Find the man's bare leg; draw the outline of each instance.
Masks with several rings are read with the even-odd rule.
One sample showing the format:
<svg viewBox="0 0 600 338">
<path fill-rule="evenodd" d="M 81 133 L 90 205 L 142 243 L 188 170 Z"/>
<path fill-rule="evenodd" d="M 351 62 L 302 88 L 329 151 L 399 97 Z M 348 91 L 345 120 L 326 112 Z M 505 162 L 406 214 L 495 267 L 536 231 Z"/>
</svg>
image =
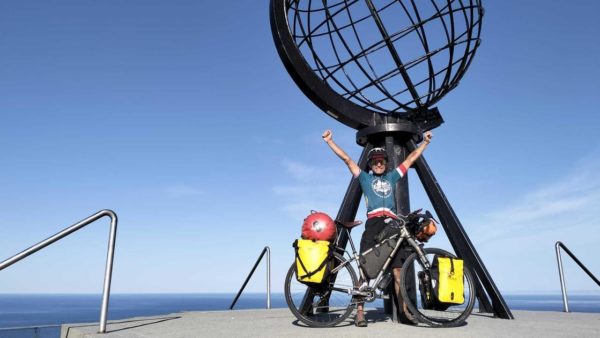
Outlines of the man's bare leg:
<svg viewBox="0 0 600 338">
<path fill-rule="evenodd" d="M 399 311 L 399 316 L 398 320 L 405 324 L 410 324 L 414 325 L 418 323 L 415 317 L 410 311 L 407 306 L 401 294 L 400 288 L 401 272 L 401 268 L 393 268 L 394 282 L 394 287 L 398 303 Z"/>
<path fill-rule="evenodd" d="M 357 313 L 355 319 L 355 325 L 359 327 L 365 327 L 367 326 L 367 322 L 364 315 L 364 302 L 361 302 L 357 304 Z M 359 281 L 359 286 L 362 285 L 362 280 L 360 283 Z"/>
</svg>

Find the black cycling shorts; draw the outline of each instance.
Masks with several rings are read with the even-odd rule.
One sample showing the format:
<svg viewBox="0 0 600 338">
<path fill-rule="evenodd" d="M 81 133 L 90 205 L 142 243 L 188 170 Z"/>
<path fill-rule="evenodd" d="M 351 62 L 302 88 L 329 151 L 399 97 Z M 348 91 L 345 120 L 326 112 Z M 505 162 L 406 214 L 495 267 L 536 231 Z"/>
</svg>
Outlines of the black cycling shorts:
<svg viewBox="0 0 600 338">
<path fill-rule="evenodd" d="M 362 235 L 360 245 L 360 253 L 361 253 L 373 247 L 377 244 L 375 240 L 376 235 L 380 233 L 386 225 L 385 220 L 389 217 L 375 217 L 368 219 L 365 225 L 365 230 Z M 410 248 L 405 241 L 400 248 L 395 258 L 391 263 L 390 268 L 400 268 L 405 259 L 412 253 L 409 249 Z"/>
</svg>

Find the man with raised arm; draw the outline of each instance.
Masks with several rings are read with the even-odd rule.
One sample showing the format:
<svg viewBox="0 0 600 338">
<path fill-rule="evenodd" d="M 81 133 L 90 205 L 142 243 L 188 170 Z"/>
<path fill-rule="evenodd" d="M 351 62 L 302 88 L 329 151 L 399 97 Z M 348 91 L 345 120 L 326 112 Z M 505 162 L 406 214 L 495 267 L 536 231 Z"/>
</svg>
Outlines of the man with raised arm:
<svg viewBox="0 0 600 338">
<path fill-rule="evenodd" d="M 373 148 L 368 154 L 368 162 L 371 172 L 362 171 L 358 166 L 333 140 L 331 130 L 326 130 L 321 136 L 333 151 L 348 167 L 354 178 L 358 178 L 366 201 L 367 211 L 367 220 L 361 240 L 360 247 L 360 253 L 376 245 L 375 237 L 386 225 L 386 219 L 397 219 L 395 201 L 395 189 L 397 181 L 405 175 L 408 170 L 423 152 L 430 142 L 433 136 L 431 132 L 424 133 L 422 143 L 412 152 L 406 158 L 399 166 L 388 172 L 387 167 L 388 156 L 385 148 Z M 416 320 L 404 303 L 400 294 L 400 275 L 402 263 L 409 255 L 402 246 L 391 265 L 395 282 L 395 290 L 398 301 L 402 302 L 399 321 L 410 324 L 416 324 Z M 362 303 L 357 305 L 357 314 L 355 320 L 356 326 L 363 327 L 367 326 Z"/>
</svg>

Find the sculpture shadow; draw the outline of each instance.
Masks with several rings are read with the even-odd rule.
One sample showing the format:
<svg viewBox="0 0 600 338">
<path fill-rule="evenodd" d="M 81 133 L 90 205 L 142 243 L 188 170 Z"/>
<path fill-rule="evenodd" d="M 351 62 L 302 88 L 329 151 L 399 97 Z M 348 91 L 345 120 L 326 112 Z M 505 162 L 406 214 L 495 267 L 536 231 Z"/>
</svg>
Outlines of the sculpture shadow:
<svg viewBox="0 0 600 338">
<path fill-rule="evenodd" d="M 129 320 L 115 321 L 111 321 L 107 324 L 114 326 L 115 325 L 122 325 L 124 326 L 111 330 L 107 329 L 106 333 L 118 332 L 141 327 L 157 324 L 163 322 L 182 318 L 179 316 L 175 316 L 173 317 L 162 317 L 150 319 L 141 319 Z M 97 327 L 99 325 L 96 323 L 92 324 L 74 325 L 67 327 L 67 329 L 65 337 L 68 338 L 71 329 L 74 328 Z"/>
</svg>

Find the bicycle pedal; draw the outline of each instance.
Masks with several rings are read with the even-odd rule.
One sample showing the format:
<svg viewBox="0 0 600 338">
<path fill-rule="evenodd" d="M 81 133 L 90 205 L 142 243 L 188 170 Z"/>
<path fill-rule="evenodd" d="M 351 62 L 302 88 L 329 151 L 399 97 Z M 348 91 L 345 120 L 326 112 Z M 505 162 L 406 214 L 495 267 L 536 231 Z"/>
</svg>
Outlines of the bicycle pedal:
<svg viewBox="0 0 600 338">
<path fill-rule="evenodd" d="M 382 297 L 380 298 L 385 300 L 386 299 L 390 299 L 390 296 L 388 294 L 384 294 L 381 296 Z"/>
</svg>

